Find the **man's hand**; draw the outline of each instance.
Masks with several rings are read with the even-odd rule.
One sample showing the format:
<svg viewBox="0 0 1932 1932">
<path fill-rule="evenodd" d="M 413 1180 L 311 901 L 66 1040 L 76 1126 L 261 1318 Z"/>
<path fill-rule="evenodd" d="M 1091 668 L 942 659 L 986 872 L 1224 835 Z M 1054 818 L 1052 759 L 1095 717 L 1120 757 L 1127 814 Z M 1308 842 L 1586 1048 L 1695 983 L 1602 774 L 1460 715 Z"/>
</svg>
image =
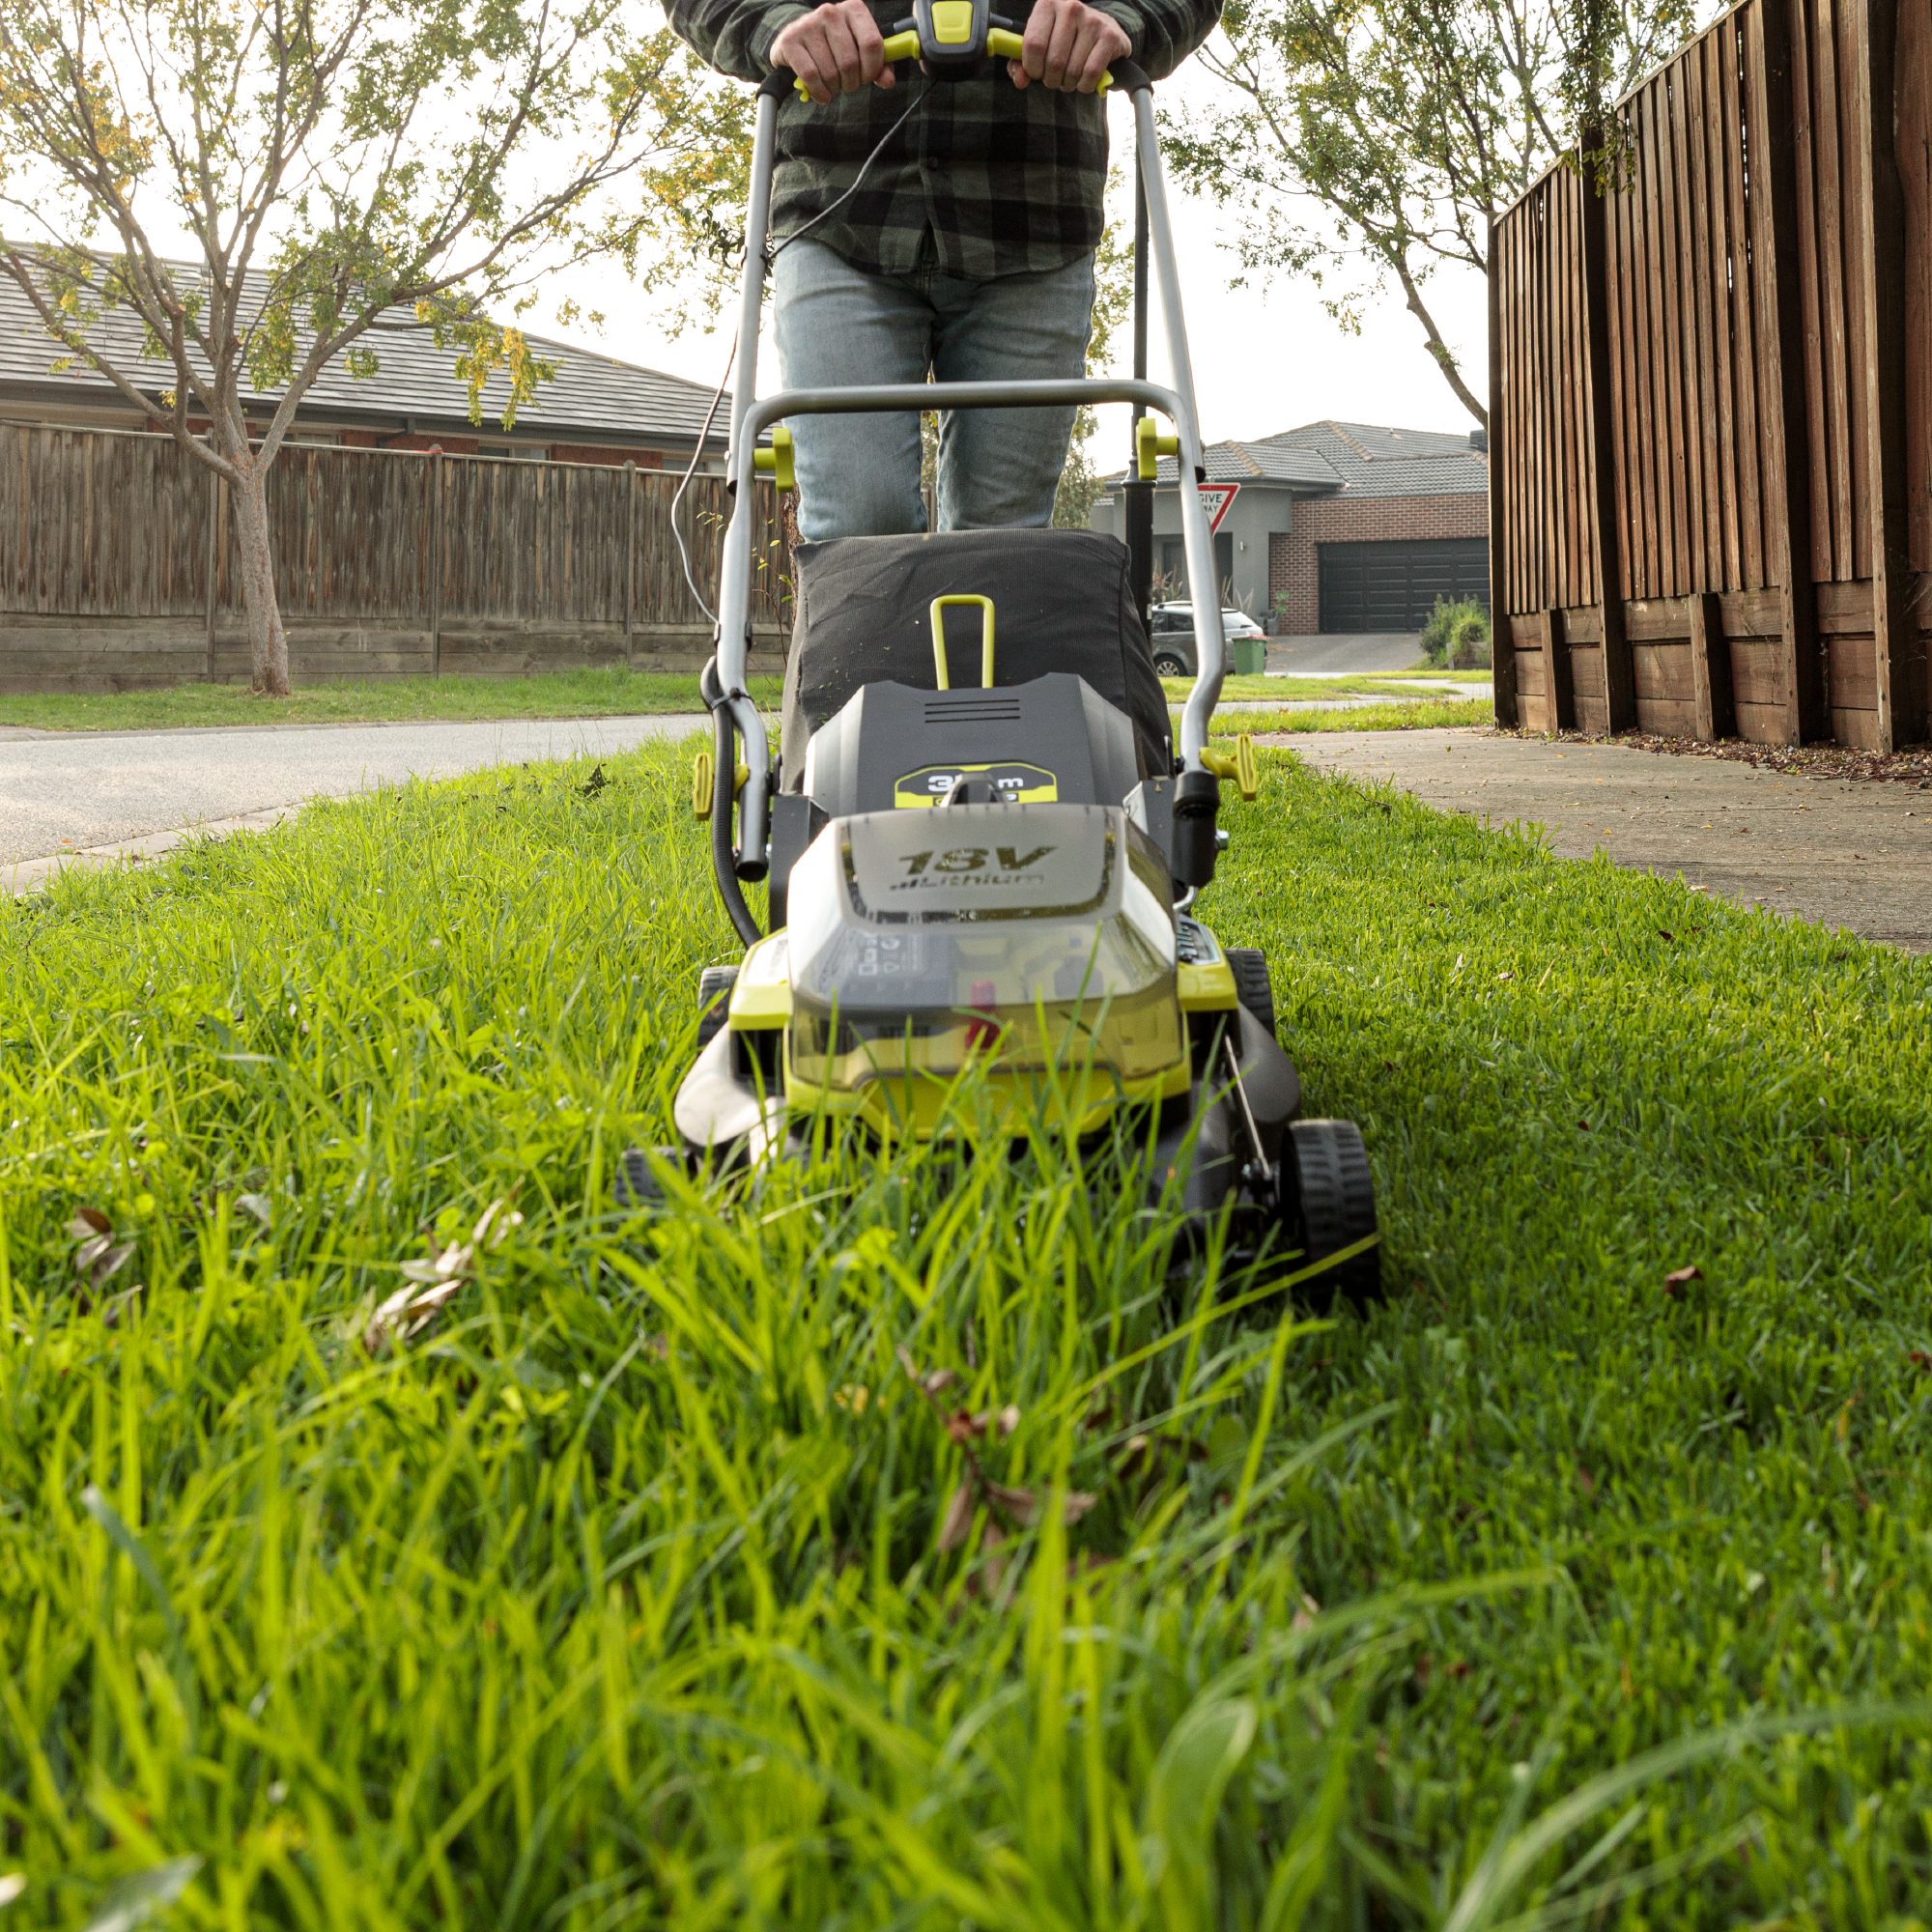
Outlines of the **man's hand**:
<svg viewBox="0 0 1932 1932">
<path fill-rule="evenodd" d="M 824 105 L 838 95 L 856 91 L 868 83 L 889 89 L 896 83 L 894 69 L 884 61 L 882 36 L 865 0 L 832 0 L 787 24 L 775 39 L 770 51 L 773 64 L 786 67 L 804 83 L 813 100 Z"/>
<path fill-rule="evenodd" d="M 1132 54 L 1131 39 L 1115 19 L 1079 0 L 1036 0 L 1023 35 L 1023 59 L 1007 63 L 1014 88 L 1023 89 L 1036 80 L 1054 90 L 1093 93 L 1110 63 Z"/>
</svg>

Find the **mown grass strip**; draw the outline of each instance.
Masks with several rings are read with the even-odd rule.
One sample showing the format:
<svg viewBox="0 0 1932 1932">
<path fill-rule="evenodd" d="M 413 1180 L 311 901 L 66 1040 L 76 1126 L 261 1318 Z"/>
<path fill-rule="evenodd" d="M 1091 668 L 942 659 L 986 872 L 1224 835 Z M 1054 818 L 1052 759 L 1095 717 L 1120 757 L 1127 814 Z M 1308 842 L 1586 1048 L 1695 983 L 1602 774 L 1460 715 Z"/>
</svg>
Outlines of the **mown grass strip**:
<svg viewBox="0 0 1932 1932">
<path fill-rule="evenodd" d="M 649 1923 L 1352 1924 L 1583 1910 L 1676 1926 L 1902 1924 L 1932 1890 L 1932 1745 L 1917 1713 L 1932 1656 L 1924 1483 L 1932 1353 L 1932 963 L 1727 906 L 1264 756 L 1263 800 L 1226 810 L 1235 844 L 1202 907 L 1228 942 L 1264 944 L 1311 1111 L 1361 1119 L 1377 1169 L 1391 1300 L 1368 1318 L 1290 1323 L 1213 1252 L 1188 1272 L 1131 1181 L 1132 1146 L 1077 1151 L 1044 1133 L 1017 1160 L 830 1148 L 734 1195 L 691 1189 L 660 1219 L 621 1215 L 588 1179 L 629 1140 L 658 1141 L 691 1042 L 696 967 L 727 952 L 676 748 L 611 759 L 595 794 L 569 769 L 496 774 L 317 809 L 261 839 L 194 848 L 136 876 L 70 876 L 0 914 L 0 1865 L 26 1875 L 25 1922 L 83 1925 L 123 1881 L 179 1888 L 182 1923 L 582 1926 Z M 369 1317 L 412 1262 L 466 1241 L 489 1204 L 513 1197 L 523 1223 L 465 1263 L 457 1298 L 415 1343 L 368 1352 Z M 97 1208 L 134 1254 L 99 1281 L 77 1266 L 77 1209 Z M 942 1537 L 971 1449 L 1012 1504 L 971 1491 L 963 1542 Z"/>
</svg>

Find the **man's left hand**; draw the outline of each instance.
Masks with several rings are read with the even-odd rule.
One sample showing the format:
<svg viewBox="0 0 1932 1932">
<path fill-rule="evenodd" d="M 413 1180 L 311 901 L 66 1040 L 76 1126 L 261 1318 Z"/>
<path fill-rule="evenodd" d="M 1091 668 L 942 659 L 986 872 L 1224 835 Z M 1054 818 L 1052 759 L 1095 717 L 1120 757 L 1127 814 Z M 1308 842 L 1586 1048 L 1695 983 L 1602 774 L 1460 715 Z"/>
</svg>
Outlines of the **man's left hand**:
<svg viewBox="0 0 1932 1932">
<path fill-rule="evenodd" d="M 1007 63 L 1011 81 L 1018 90 L 1037 80 L 1055 90 L 1093 93 L 1111 62 L 1128 57 L 1133 49 L 1128 34 L 1111 16 L 1078 0 L 1036 0 L 1023 34 L 1023 57 Z"/>
</svg>

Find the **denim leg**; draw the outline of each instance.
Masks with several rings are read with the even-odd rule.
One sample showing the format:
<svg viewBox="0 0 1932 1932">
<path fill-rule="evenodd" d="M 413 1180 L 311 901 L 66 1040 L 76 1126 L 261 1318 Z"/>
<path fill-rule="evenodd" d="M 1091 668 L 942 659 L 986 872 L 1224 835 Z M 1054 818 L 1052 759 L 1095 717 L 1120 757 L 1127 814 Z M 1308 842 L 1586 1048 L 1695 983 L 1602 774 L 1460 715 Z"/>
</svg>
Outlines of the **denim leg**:
<svg viewBox="0 0 1932 1932">
<path fill-rule="evenodd" d="M 1094 289 L 1094 258 L 1091 254 L 1060 270 L 977 282 L 934 275 L 929 286 L 938 326 L 932 354 L 934 372 L 939 381 L 1042 380 L 1077 378 L 1084 373 Z M 1050 523 L 1057 485 L 1065 462 L 1075 412 L 1070 409 L 950 412 L 941 420 L 937 501 L 940 529 L 1041 526 Z"/>
<path fill-rule="evenodd" d="M 923 382 L 931 361 L 932 307 L 906 280 L 862 272 L 823 244 L 804 238 L 781 249 L 773 268 L 775 335 L 782 382 L 790 387 Z M 803 416 L 792 419 L 801 536 L 811 542 L 846 535 L 887 535 L 923 532 L 927 525 L 920 486 L 921 453 L 917 414 Z"/>
</svg>

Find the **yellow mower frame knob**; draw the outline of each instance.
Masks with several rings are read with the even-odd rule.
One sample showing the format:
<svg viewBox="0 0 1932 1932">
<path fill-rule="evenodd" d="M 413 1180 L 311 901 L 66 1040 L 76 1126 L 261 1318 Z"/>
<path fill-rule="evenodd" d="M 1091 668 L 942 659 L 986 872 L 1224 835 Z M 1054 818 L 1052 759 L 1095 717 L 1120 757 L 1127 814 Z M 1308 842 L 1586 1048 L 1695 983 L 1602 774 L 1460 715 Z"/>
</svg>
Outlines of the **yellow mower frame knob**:
<svg viewBox="0 0 1932 1932">
<path fill-rule="evenodd" d="M 693 808 L 696 816 L 701 820 L 710 818 L 713 810 L 715 782 L 715 760 L 710 751 L 700 751 L 695 756 L 693 770 Z M 750 775 L 749 766 L 739 762 L 734 769 L 733 797 L 741 791 Z"/>
<path fill-rule="evenodd" d="M 771 474 L 778 490 L 781 491 L 796 491 L 793 438 L 788 426 L 780 425 L 772 431 L 772 447 L 754 449 L 753 459 L 754 472 Z"/>
<path fill-rule="evenodd" d="M 1138 476 L 1142 481 L 1151 481 L 1156 477 L 1158 457 L 1165 455 L 1179 457 L 1180 445 L 1178 435 L 1159 435 L 1154 418 L 1143 415 L 1136 425 L 1135 437 Z"/>
<path fill-rule="evenodd" d="M 1234 780 L 1244 802 L 1254 803 L 1258 796 L 1259 775 L 1251 736 L 1244 732 L 1237 735 L 1233 755 L 1208 750 L 1202 754 L 1203 765 L 1218 778 Z"/>
</svg>

